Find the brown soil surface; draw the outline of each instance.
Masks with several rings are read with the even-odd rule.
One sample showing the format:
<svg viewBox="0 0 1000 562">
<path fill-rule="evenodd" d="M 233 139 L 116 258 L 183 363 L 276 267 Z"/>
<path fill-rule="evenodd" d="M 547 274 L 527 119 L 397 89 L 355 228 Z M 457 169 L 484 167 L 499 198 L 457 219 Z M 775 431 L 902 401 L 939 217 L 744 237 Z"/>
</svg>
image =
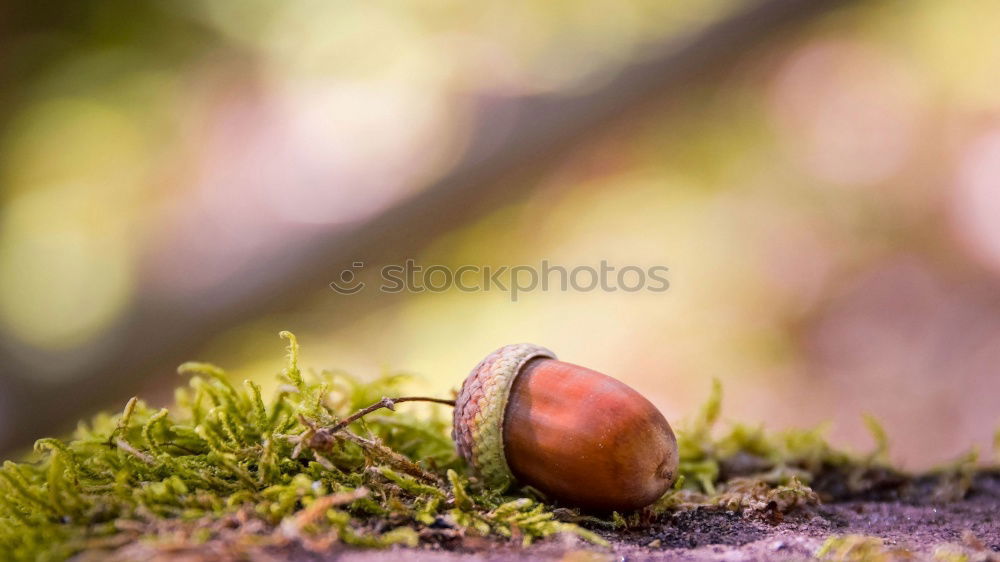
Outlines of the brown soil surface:
<svg viewBox="0 0 1000 562">
<path fill-rule="evenodd" d="M 941 493 L 955 490 L 940 485 L 955 480 L 932 477 L 904 478 L 892 471 L 873 471 L 864 476 L 870 484 L 862 492 L 848 492 L 841 474 L 814 482 L 814 488 L 828 501 L 785 513 L 772 509 L 738 512 L 716 507 L 696 507 L 652 517 L 635 527 L 620 530 L 590 527 L 610 542 L 611 547 L 597 547 L 573 537 L 554 538 L 523 549 L 517 541 L 505 542 L 461 535 L 444 520 L 421 532 L 423 547 L 364 550 L 341 546 L 332 538 L 323 545 L 313 542 L 311 551 L 298 546 L 254 546 L 253 535 L 268 531 L 236 525 L 220 538 L 198 545 L 182 542 L 171 549 L 153 549 L 138 540 L 112 553 L 93 551 L 80 554 L 76 561 L 107 560 L 156 560 L 171 561 L 242 560 L 326 562 L 333 561 L 362 562 L 388 561 L 449 562 L 533 560 L 579 562 L 642 560 L 711 560 L 715 561 L 800 560 L 812 559 L 830 537 L 859 536 L 848 541 L 869 541 L 852 551 L 839 550 L 833 560 L 888 560 L 983 561 L 1000 562 L 1000 471 L 981 472 L 959 488 L 960 500 L 946 501 Z"/>
<path fill-rule="evenodd" d="M 604 560 L 800 560 L 811 558 L 829 537 L 840 535 L 864 535 L 883 539 L 887 559 L 959 560 L 945 556 L 966 555 L 968 560 L 1000 560 L 1000 474 L 992 473 L 978 476 L 962 501 L 942 502 L 931 499 L 930 486 L 915 485 L 904 492 L 880 490 L 865 497 L 840 500 L 786 514 L 741 513 L 711 508 L 702 508 L 665 515 L 642 528 L 620 532 L 596 530 L 613 543 L 611 548 L 596 548 L 574 539 L 554 540 L 525 549 L 505 544 L 480 543 L 468 539 L 436 548 L 371 551 L 346 550 L 322 554 L 300 553 L 292 559 L 367 562 L 381 560 L 450 561 L 565 560 L 593 561 Z"/>
</svg>

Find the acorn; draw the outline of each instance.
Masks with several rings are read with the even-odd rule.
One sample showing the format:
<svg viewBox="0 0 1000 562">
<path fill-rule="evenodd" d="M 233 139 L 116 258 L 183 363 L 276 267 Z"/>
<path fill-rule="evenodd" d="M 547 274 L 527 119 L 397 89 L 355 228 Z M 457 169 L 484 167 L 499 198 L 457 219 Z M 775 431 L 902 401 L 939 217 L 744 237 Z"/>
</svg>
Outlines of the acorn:
<svg viewBox="0 0 1000 562">
<path fill-rule="evenodd" d="M 596 511 L 624 511 L 638 509 L 653 503 L 671 487 L 677 476 L 678 454 L 676 439 L 669 423 L 653 404 L 629 386 L 597 371 L 558 360 L 552 351 L 529 343 L 504 346 L 482 359 L 465 380 L 455 402 L 453 435 L 458 451 L 489 488 L 502 491 L 514 484 L 532 486 L 554 502 Z"/>
</svg>

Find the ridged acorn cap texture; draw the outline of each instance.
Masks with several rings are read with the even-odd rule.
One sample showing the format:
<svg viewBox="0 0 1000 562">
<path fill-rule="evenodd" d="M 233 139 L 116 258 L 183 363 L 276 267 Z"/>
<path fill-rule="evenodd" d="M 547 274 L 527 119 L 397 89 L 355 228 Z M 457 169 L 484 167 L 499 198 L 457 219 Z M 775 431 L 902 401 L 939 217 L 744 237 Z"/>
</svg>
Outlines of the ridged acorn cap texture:
<svg viewBox="0 0 1000 562">
<path fill-rule="evenodd" d="M 525 364 L 533 358 L 557 358 L 553 352 L 543 347 L 532 344 L 523 343 L 504 346 L 488 355 L 473 369 L 465 380 L 456 400 L 452 434 L 458 451 L 480 476 L 488 487 L 499 490 L 505 490 L 514 479 L 505 456 L 503 438 L 503 422 L 511 386 Z"/>
</svg>

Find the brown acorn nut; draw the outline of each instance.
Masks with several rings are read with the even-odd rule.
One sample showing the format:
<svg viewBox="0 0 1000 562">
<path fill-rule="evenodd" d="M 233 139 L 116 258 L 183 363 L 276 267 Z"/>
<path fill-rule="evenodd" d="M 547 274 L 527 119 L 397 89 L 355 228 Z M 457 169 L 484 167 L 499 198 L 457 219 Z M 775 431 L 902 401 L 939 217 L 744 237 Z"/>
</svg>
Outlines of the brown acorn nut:
<svg viewBox="0 0 1000 562">
<path fill-rule="evenodd" d="M 666 419 L 650 402 L 626 384 L 591 369 L 557 360 L 550 350 L 530 344 L 507 345 L 489 355 L 468 375 L 456 400 L 453 431 L 457 449 L 490 488 L 504 489 L 514 481 L 536 488 L 553 501 L 594 510 L 633 510 L 649 505 L 665 493 L 677 478 L 678 456 L 676 439 Z"/>
</svg>

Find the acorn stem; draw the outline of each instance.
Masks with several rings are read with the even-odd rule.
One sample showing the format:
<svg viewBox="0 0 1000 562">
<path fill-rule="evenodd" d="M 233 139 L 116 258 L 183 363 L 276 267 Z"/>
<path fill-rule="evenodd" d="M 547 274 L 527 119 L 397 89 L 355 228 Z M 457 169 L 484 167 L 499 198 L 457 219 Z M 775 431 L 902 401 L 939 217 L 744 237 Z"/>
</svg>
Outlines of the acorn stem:
<svg viewBox="0 0 1000 562">
<path fill-rule="evenodd" d="M 394 410 L 395 404 L 405 402 L 427 402 L 448 405 L 454 407 L 456 401 L 429 397 L 424 397 L 410 396 L 393 398 L 384 397 L 379 401 L 350 415 L 329 428 L 330 433 L 336 432 L 344 428 L 368 414 L 383 408 Z"/>
</svg>

